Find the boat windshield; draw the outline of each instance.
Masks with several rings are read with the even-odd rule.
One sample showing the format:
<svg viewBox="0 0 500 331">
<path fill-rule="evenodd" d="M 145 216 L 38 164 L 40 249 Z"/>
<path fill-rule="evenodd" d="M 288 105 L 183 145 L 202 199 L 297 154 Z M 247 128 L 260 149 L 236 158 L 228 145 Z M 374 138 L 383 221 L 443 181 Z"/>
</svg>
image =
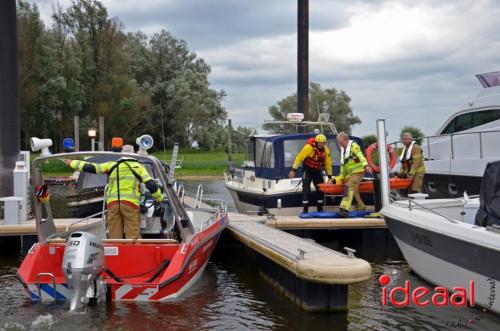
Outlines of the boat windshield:
<svg viewBox="0 0 500 331">
<path fill-rule="evenodd" d="M 498 72 L 494 72 L 481 74 L 476 75 L 477 79 L 480 81 L 481 85 L 485 88 L 500 86 L 500 71 L 496 71 Z"/>
</svg>

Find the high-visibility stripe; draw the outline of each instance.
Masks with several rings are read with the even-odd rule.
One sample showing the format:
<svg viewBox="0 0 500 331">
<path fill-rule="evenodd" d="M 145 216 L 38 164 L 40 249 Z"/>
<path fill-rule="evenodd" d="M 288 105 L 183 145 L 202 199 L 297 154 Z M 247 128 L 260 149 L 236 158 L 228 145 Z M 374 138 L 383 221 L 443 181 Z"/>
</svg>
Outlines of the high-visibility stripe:
<svg viewBox="0 0 500 331">
<path fill-rule="evenodd" d="M 407 149 L 406 146 L 405 146 L 400 156 L 400 161 L 402 162 L 403 160 L 407 161 L 411 159 L 411 153 L 415 143 L 415 141 L 412 141 L 409 147 Z"/>
<path fill-rule="evenodd" d="M 353 142 L 353 140 L 349 140 L 347 145 L 345 149 L 345 151 L 343 147 L 341 147 L 341 164 L 344 164 L 351 156 L 351 146 Z"/>
<path fill-rule="evenodd" d="M 126 194 L 120 193 L 120 198 L 131 199 L 135 199 L 137 198 L 137 194 Z M 108 194 L 106 198 L 109 199 L 118 199 L 118 194 L 112 193 L 113 194 Z"/>
<path fill-rule="evenodd" d="M 96 164 L 95 165 L 96 169 L 96 173 L 98 174 L 102 174 L 103 172 L 102 165 L 98 163 Z"/>
</svg>

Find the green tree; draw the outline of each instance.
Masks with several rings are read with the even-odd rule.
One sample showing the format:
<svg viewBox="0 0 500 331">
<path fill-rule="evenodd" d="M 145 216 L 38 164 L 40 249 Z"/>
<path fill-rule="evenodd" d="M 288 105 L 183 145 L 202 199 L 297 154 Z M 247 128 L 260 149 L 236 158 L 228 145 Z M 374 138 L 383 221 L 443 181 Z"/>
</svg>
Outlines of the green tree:
<svg viewBox="0 0 500 331">
<path fill-rule="evenodd" d="M 406 132 L 411 134 L 416 142 L 420 145 L 422 141 L 422 138 L 425 137 L 425 136 L 421 130 L 421 129 L 418 128 L 414 126 L 405 126 L 401 129 L 400 138 L 404 132 L 405 134 Z"/>
<path fill-rule="evenodd" d="M 309 89 L 309 120 L 314 121 L 318 119 L 320 113 L 326 113 L 330 114 L 330 121 L 334 124 L 338 131 L 343 131 L 350 133 L 353 125 L 362 123 L 359 117 L 355 116 L 350 105 L 351 99 L 345 91 L 339 91 L 333 87 L 324 89 L 317 83 L 311 82 Z M 273 120 L 284 121 L 288 113 L 297 112 L 297 97 L 295 93 L 279 101 L 276 105 L 270 106 L 268 110 Z"/>
<path fill-rule="evenodd" d="M 377 136 L 373 134 L 368 135 L 364 136 L 363 135 L 362 139 L 364 142 L 366 147 L 370 146 L 372 144 L 377 142 Z"/>
<path fill-rule="evenodd" d="M 116 18 L 110 19 L 102 2 L 94 0 L 74 0 L 67 10 L 57 6 L 52 17 L 54 23 L 47 28 L 42 22 L 37 7 L 24 0 L 19 0 L 17 13 L 20 77 L 20 97 L 23 143 L 27 148 L 31 136 L 49 137 L 55 140 L 55 150 L 61 150 L 63 137 L 73 136 L 73 116 L 79 115 L 81 145 L 88 146 L 86 131 L 90 125 L 95 126 L 99 116 L 105 116 L 105 139 L 109 142 L 112 136 L 122 136 L 128 143 L 139 135 L 147 132 L 153 135 L 157 142 L 161 142 L 164 134 L 168 148 L 176 141 L 184 145 L 198 135 L 205 149 L 223 148 L 223 121 L 227 114 L 220 103 L 226 92 L 212 89 L 208 81 L 210 67 L 193 52 L 189 50 L 185 41 L 176 38 L 166 31 L 154 34 L 151 38 L 140 32 L 124 34 L 122 23 Z"/>
<path fill-rule="evenodd" d="M 40 14 L 36 5 L 32 5 L 26 1 L 19 1 L 17 5 L 17 28 L 18 48 L 19 70 L 19 103 L 21 118 L 21 141 L 24 149 L 29 148 L 29 138 L 39 133 L 43 116 L 39 115 L 40 99 L 39 86 L 41 79 L 41 63 L 42 59 L 40 53 L 42 45 L 41 41 L 45 32 L 45 28 L 40 18 Z"/>
<path fill-rule="evenodd" d="M 129 34 L 128 42 L 126 46 L 136 80 L 142 90 L 150 96 L 154 109 L 156 128 L 155 126 L 156 137 L 161 139 L 161 132 L 165 132 L 167 145 L 171 145 L 176 142 L 186 145 L 192 137 L 199 142 L 201 147 L 212 149 L 215 143 L 214 130 L 222 125 L 222 121 L 226 118 L 226 113 L 221 104 L 221 100 L 225 95 L 225 91 L 216 91 L 210 88 L 208 81 L 210 67 L 193 52 L 188 49 L 186 41 L 174 38 L 169 32 L 163 30 L 159 33 L 154 34 L 150 40 L 142 33 Z M 204 139 L 199 139 L 202 135 Z"/>
</svg>

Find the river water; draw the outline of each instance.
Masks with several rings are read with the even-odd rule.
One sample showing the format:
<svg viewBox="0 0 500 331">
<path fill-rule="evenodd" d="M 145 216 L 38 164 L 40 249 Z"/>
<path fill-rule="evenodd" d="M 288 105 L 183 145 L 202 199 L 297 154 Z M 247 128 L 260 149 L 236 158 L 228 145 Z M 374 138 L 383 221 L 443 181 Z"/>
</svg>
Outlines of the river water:
<svg viewBox="0 0 500 331">
<path fill-rule="evenodd" d="M 23 256 L 2 252 L 0 259 L 0 330 L 216 330 L 430 330 L 500 330 L 500 317 L 490 313 L 480 314 L 480 309 L 449 307 L 415 307 L 396 308 L 392 306 L 382 306 L 382 291 L 377 279 L 384 273 L 392 278 L 389 287 L 403 285 L 405 280 L 410 280 L 412 288 L 419 286 L 433 287 L 417 277 L 397 251 L 387 256 L 369 257 L 374 271 L 369 281 L 349 288 L 349 309 L 347 313 L 335 313 L 311 314 L 302 311 L 261 278 L 257 269 L 255 258 L 248 254 L 217 249 L 200 280 L 179 300 L 166 303 L 111 303 L 88 307 L 86 314 L 71 314 L 67 312 L 67 303 L 55 303 L 33 304 L 25 298 L 22 287 L 14 276 Z M 205 197 L 227 200 L 230 209 L 235 207 L 221 181 L 203 181 Z M 197 183 L 185 181 L 186 192 L 196 192 Z"/>
</svg>

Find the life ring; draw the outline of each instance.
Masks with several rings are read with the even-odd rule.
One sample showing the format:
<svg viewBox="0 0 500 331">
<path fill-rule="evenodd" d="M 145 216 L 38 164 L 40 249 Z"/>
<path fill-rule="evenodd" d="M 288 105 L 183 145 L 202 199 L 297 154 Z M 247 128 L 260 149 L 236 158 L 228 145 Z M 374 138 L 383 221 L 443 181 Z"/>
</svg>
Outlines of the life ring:
<svg viewBox="0 0 500 331">
<path fill-rule="evenodd" d="M 379 166 L 378 166 L 373 162 L 373 158 L 372 155 L 374 151 L 378 149 L 378 143 L 372 143 L 366 150 L 366 158 L 369 165 L 373 170 L 373 171 L 378 173 L 380 170 Z M 388 145 L 387 143 L 386 148 L 390 158 L 389 163 L 389 168 L 392 170 L 396 164 L 397 160 L 397 156 L 396 152 L 389 143 Z"/>
</svg>

